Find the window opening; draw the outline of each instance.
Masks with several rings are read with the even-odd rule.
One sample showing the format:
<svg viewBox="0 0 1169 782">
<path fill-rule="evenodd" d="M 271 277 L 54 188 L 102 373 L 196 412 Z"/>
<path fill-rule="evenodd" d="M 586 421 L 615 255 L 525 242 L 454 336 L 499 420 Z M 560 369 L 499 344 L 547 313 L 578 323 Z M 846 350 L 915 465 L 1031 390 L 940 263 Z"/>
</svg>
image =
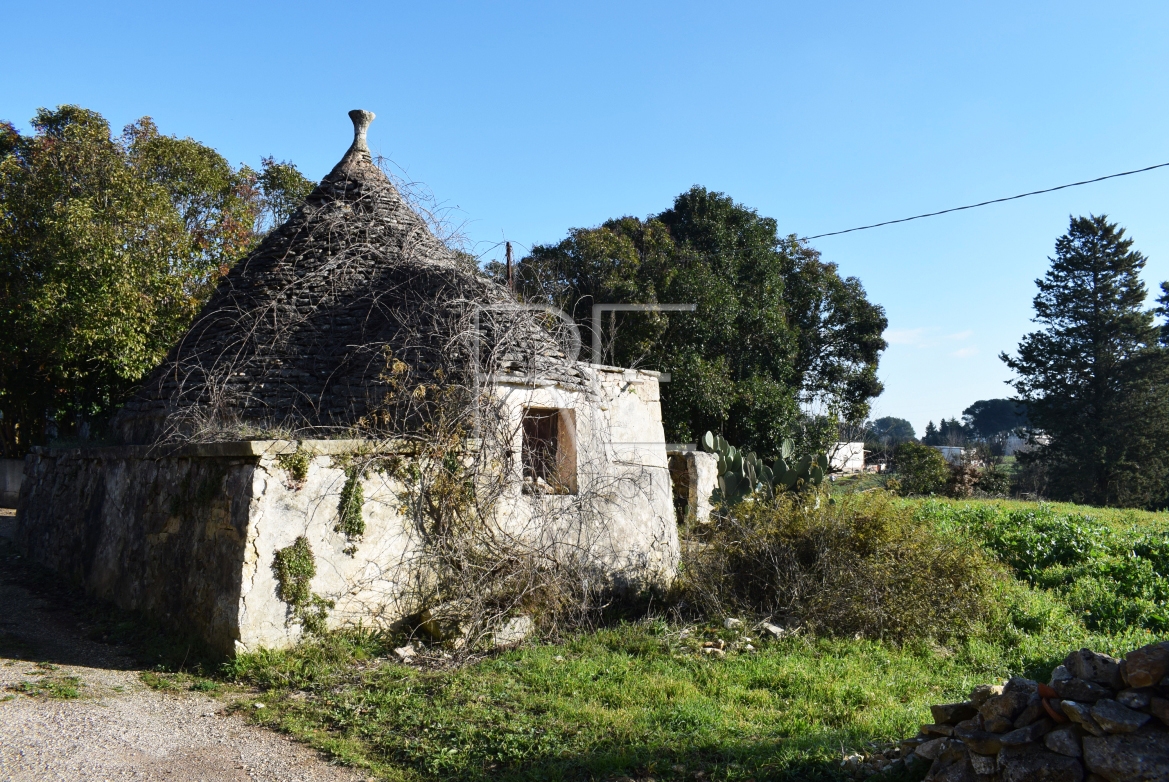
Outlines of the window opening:
<svg viewBox="0 0 1169 782">
<path fill-rule="evenodd" d="M 577 492 L 575 419 L 573 410 L 550 408 L 526 408 L 523 417 L 522 463 L 525 491 L 573 494 Z"/>
</svg>

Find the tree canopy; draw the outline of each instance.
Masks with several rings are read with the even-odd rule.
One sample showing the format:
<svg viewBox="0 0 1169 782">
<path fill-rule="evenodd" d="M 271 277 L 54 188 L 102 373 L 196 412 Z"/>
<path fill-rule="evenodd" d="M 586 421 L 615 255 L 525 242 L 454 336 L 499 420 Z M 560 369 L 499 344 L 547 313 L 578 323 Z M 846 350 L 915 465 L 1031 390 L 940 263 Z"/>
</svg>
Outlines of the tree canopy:
<svg viewBox="0 0 1169 782">
<path fill-rule="evenodd" d="M 1031 426 L 1046 434 L 1046 443 L 1020 458 L 1043 465 L 1048 475 L 1048 491 L 1053 497 L 1100 505 L 1155 506 L 1165 505 L 1169 474 L 1169 352 L 1161 341 L 1162 332 L 1155 322 L 1156 310 L 1144 307 L 1148 292 L 1139 276 L 1147 261 L 1120 227 L 1103 216 L 1072 218 L 1068 232 L 1056 241 L 1056 253 L 1034 299 L 1035 320 L 1042 328 L 1023 337 L 1016 356 L 1001 355 L 1017 376 L 1013 384 L 1027 406 Z"/>
<path fill-rule="evenodd" d="M 615 313 L 607 316 L 602 351 L 592 360 L 670 372 L 670 383 L 663 386 L 663 413 L 668 440 L 691 442 L 708 429 L 765 454 L 776 454 L 784 438 L 794 434 L 815 448 L 834 436 L 837 419 L 859 424 L 867 415 L 870 400 L 883 390 L 875 375 L 887 322 L 882 308 L 868 301 L 859 279 L 839 276 L 837 267 L 795 236 L 780 237 L 777 223 L 721 194 L 697 186 L 677 197 L 670 209 L 644 220 L 632 217 L 612 219 L 593 229 L 572 229 L 561 243 L 536 247 L 516 266 L 516 288 L 527 300 L 544 302 L 568 311 L 588 335 L 594 303 L 696 303 L 695 314 Z M 488 270 L 502 276 L 498 263 Z"/>
<path fill-rule="evenodd" d="M 911 422 L 905 419 L 888 416 L 873 420 L 868 423 L 865 429 L 865 440 L 888 446 L 916 439 L 916 434 Z"/>
<path fill-rule="evenodd" d="M 998 398 L 1000 399 L 978 400 L 963 411 L 963 419 L 965 426 L 973 436 L 984 439 L 988 439 L 1027 425 L 1027 416 L 1025 407 L 1016 400 Z"/>
<path fill-rule="evenodd" d="M 0 451 L 17 456 L 45 435 L 85 435 L 168 350 L 188 325 L 219 279 L 257 241 L 261 218 L 306 193 L 306 180 L 290 165 L 266 160 L 262 176 L 246 166 L 235 169 L 214 150 L 191 139 L 162 135 L 148 116 L 126 127 L 120 136 L 112 136 L 108 122 L 97 112 L 69 105 L 40 110 L 32 121 L 33 135 L 22 135 L 11 122 L 0 123 Z"/>
</svg>

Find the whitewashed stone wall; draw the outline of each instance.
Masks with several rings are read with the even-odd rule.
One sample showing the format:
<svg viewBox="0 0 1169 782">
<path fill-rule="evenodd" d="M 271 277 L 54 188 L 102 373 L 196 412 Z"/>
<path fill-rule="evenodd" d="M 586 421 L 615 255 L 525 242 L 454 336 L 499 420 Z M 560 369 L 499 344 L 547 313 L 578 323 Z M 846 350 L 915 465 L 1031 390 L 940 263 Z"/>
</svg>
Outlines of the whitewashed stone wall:
<svg viewBox="0 0 1169 782">
<path fill-rule="evenodd" d="M 359 441 L 295 441 L 269 440 L 186 446 L 167 451 L 140 446 L 67 450 L 37 449 L 29 458 L 18 511 L 17 543 L 32 559 L 84 586 L 91 594 L 197 635 L 222 654 L 294 644 L 301 632 L 278 595 L 273 563 L 277 552 L 302 536 L 308 540 L 317 562 L 311 591 L 335 602 L 328 624 L 393 624 L 421 607 L 407 603 L 422 544 L 399 505 L 404 489 L 390 473 L 371 470 L 363 479 L 365 535 L 355 544 L 337 529 L 341 492 L 347 479 L 343 457 L 370 445 Z M 575 410 L 578 491 L 570 495 L 524 493 L 519 457 L 510 460 L 513 474 L 496 509 L 501 525 L 520 536 L 581 550 L 620 586 L 667 586 L 678 564 L 678 539 L 673 515 L 656 374 L 589 366 L 592 387 L 585 393 L 551 384 L 502 383 L 499 387 L 514 433 L 513 447 L 517 457 L 522 443 L 522 416 L 525 406 Z M 297 485 L 279 460 L 299 448 L 310 455 L 305 481 Z"/>
</svg>

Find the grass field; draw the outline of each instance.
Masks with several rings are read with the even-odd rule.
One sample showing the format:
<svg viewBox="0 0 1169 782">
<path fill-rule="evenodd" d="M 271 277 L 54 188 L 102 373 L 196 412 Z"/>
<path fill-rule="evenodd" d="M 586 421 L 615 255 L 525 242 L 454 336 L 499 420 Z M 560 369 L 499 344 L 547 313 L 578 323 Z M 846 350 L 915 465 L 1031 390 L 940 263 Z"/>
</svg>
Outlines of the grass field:
<svg viewBox="0 0 1169 782">
<path fill-rule="evenodd" d="M 455 667 L 423 670 L 394 663 L 391 649 L 403 639 L 362 632 L 341 633 L 287 652 L 267 652 L 238 658 L 224 676 L 236 685 L 251 688 L 239 706 L 257 720 L 285 731 L 387 780 L 486 779 L 842 779 L 841 755 L 866 744 L 910 736 L 928 716 L 928 705 L 963 697 L 973 685 L 1020 673 L 1040 677 L 1069 650 L 1083 646 L 1116 654 L 1167 636 L 1163 610 L 1169 589 L 1159 546 L 1169 528 L 1169 515 L 1007 501 L 904 500 L 950 534 L 972 535 L 1005 564 L 997 622 L 945 647 L 928 640 L 898 646 L 878 641 L 797 636 L 767 641 L 746 621 L 742 632 L 725 630 L 718 616 L 702 627 L 646 619 L 578 634 L 556 643 L 536 644 Z M 703 651 L 702 642 L 726 641 L 725 657 Z"/>
</svg>

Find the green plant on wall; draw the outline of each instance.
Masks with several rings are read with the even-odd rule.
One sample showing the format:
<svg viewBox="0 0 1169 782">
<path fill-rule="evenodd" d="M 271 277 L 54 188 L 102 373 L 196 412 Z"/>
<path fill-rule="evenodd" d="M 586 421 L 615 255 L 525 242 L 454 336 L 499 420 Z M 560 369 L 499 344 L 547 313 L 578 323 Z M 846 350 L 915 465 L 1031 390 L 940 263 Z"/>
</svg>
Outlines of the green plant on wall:
<svg viewBox="0 0 1169 782">
<path fill-rule="evenodd" d="M 290 486 L 295 489 L 302 488 L 307 479 L 311 458 L 310 454 L 298 445 L 297 450 L 290 454 L 281 454 L 276 457 L 277 464 L 288 474 Z"/>
<path fill-rule="evenodd" d="M 364 471 L 359 467 L 351 465 L 346 468 L 346 481 L 342 489 L 338 509 L 338 519 L 335 530 L 344 534 L 350 542 L 358 540 L 364 535 L 365 525 L 362 509 L 364 502 L 364 493 L 361 481 Z M 352 553 L 348 548 L 346 553 Z"/>
<path fill-rule="evenodd" d="M 307 634 L 318 635 L 325 633 L 328 611 L 334 607 L 334 602 L 311 592 L 311 582 L 316 573 L 315 558 L 308 540 L 300 535 L 291 545 L 277 551 L 274 558 L 273 568 L 277 582 L 277 596 L 289 606 L 289 621 L 299 623 Z"/>
</svg>

